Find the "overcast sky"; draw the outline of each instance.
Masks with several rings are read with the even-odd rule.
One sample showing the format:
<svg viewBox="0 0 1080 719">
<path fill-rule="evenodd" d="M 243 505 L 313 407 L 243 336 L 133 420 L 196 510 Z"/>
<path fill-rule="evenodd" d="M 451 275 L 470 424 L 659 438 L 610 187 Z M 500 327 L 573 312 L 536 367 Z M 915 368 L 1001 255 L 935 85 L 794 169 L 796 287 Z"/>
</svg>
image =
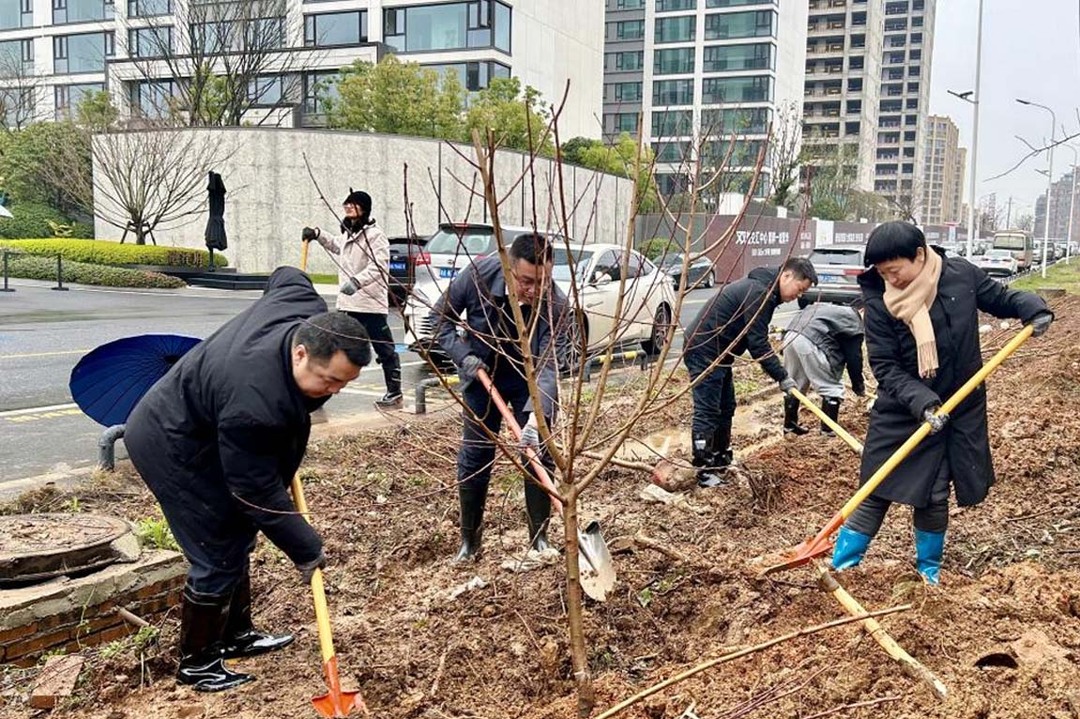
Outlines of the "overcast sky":
<svg viewBox="0 0 1080 719">
<path fill-rule="evenodd" d="M 1057 115 L 1057 135 L 1060 139 L 1063 125 L 1070 135 L 1080 132 L 1080 17 L 1080 0 L 984 0 L 984 14 L 977 197 L 996 191 L 999 207 L 1013 196 L 1013 214 L 1032 212 L 1035 197 L 1046 190 L 1046 179 L 1036 169 L 1046 169 L 1046 154 L 1028 160 L 1023 166 L 1004 178 L 991 181 L 987 179 L 1007 170 L 1029 151 L 1015 136 L 1020 135 L 1040 147 L 1049 136 L 1051 119 L 1047 111 L 1015 103 L 1018 97 L 1049 106 Z M 949 95 L 946 90 L 961 92 L 974 89 L 978 0 L 938 0 L 932 65 L 930 113 L 949 116 L 960 126 L 962 146 L 971 148 L 972 106 Z M 1054 179 L 1067 170 L 1074 160 L 1072 151 L 1059 147 L 1054 155 Z M 1074 141 L 1080 150 L 1080 138 Z M 967 178 L 964 191 L 967 200 Z"/>
</svg>

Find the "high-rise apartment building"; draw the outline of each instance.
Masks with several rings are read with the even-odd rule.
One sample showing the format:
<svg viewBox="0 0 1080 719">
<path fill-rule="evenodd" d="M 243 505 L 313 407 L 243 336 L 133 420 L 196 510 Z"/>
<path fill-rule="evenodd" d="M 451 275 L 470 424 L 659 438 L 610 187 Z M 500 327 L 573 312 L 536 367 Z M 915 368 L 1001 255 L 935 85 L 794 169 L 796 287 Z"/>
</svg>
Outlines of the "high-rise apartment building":
<svg viewBox="0 0 1080 719">
<path fill-rule="evenodd" d="M 870 191 L 874 189 L 877 148 L 879 99 L 884 23 L 884 0 L 810 0 L 809 7 L 804 112 L 804 141 L 815 151 L 830 156 L 830 161 L 841 161 L 852 167 L 856 189 Z"/>
<path fill-rule="evenodd" d="M 1080 192 L 1080 182 L 1074 184 L 1073 174 L 1071 171 L 1062 175 L 1051 187 L 1050 230 L 1049 235 L 1051 240 L 1064 240 L 1069 232 L 1069 211 L 1075 212 L 1073 223 L 1071 241 L 1075 242 L 1080 240 L 1080 202 L 1073 203 L 1072 198 L 1074 188 Z M 1035 203 L 1033 235 L 1036 240 L 1040 240 L 1045 236 L 1046 210 L 1046 192 L 1038 196 Z"/>
<path fill-rule="evenodd" d="M 966 152 L 958 147 L 959 129 L 949 116 L 934 116 L 927 118 L 923 164 L 923 175 L 919 185 L 922 192 L 921 208 L 915 217 L 921 224 L 934 225 L 961 222 L 962 190 Z"/>
<path fill-rule="evenodd" d="M 639 133 L 656 151 L 658 186 L 668 196 L 685 190 L 689 182 L 709 181 L 709 173 L 724 164 L 730 192 L 747 191 L 753 167 L 770 125 L 782 113 L 801 114 L 805 60 L 807 4 L 774 0 L 606 0 L 603 118 L 604 134 L 610 138 L 622 132 Z M 755 193 L 760 196 L 771 192 L 771 168 L 767 161 Z M 693 178 L 700 161 L 701 177 Z"/>
<path fill-rule="evenodd" d="M 255 122 L 269 117 L 275 125 L 318 124 L 323 99 L 333 96 L 336 72 L 356 59 L 374 61 L 388 52 L 432 68 L 457 72 L 468 91 L 485 88 L 491 78 L 516 76 L 555 105 L 561 100 L 568 78 L 572 84 L 560 127 L 562 135 L 599 136 L 596 113 L 601 101 L 603 7 L 571 0 L 461 0 L 457 2 L 421 2 L 401 0 L 0 0 L 0 108 L 8 125 L 68 116 L 87 92 L 107 89 L 116 103 L 137 113 L 159 111 L 204 60 L 219 74 L 231 62 L 230 75 L 248 77 L 248 92 L 259 97 L 252 112 Z M 264 52 L 256 67 L 238 68 L 246 49 L 257 43 Z"/>
</svg>

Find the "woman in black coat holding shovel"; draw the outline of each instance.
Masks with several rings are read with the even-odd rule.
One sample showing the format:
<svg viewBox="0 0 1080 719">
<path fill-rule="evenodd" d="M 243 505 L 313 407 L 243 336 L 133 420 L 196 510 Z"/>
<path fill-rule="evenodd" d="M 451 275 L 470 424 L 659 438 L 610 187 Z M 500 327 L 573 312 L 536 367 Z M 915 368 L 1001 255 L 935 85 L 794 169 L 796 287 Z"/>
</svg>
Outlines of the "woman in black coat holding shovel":
<svg viewBox="0 0 1080 719">
<path fill-rule="evenodd" d="M 988 436 L 985 386 L 977 387 L 950 416 L 936 417 L 934 412 L 982 367 L 978 311 L 1033 324 L 1035 337 L 1047 331 L 1053 317 L 1042 298 L 1030 293 L 1010 290 L 967 261 L 927 247 L 922 231 L 906 222 L 888 222 L 871 232 L 865 255 L 865 264 L 874 267 L 859 276 L 866 307 L 866 339 L 871 367 L 878 382 L 878 396 L 873 407 L 861 465 L 861 480 L 865 482 L 925 421 L 930 423 L 933 431 L 848 518 L 838 535 L 832 559 L 834 569 L 858 565 L 892 502 L 913 505 L 917 569 L 929 584 L 938 584 L 948 518 L 948 499 L 953 488 L 960 506 L 976 505 L 985 498 L 994 479 Z"/>
</svg>

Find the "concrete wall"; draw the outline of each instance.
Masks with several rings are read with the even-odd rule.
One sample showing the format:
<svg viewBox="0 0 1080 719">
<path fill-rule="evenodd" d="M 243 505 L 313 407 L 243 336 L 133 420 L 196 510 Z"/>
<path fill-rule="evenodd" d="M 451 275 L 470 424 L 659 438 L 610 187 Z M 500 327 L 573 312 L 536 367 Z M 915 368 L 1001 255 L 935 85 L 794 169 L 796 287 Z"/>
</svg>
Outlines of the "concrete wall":
<svg viewBox="0 0 1080 719">
<path fill-rule="evenodd" d="M 193 134 L 199 142 L 215 144 L 225 159 L 216 166 L 228 190 L 225 217 L 229 247 L 225 253 L 233 266 L 244 272 L 259 272 L 299 261 L 301 228 L 314 225 L 336 232 L 336 219 L 350 187 L 367 191 L 373 197 L 373 216 L 389 236 L 406 234 L 405 187 L 416 233 L 433 234 L 439 222 L 490 222 L 478 172 L 470 164 L 475 156 L 471 147 L 420 138 L 315 130 L 241 128 L 174 131 Z M 629 216 L 633 187 L 629 180 L 569 166 L 562 168 L 560 192 L 559 174 L 552 160 L 537 159 L 529 175 L 527 155 L 510 151 L 497 153 L 494 174 L 501 199 L 500 216 L 504 224 L 532 226 L 554 230 L 562 228 L 559 197 L 565 197 L 566 228 L 573 238 L 583 241 L 623 241 Z M 204 248 L 205 210 L 170 227 L 159 228 L 154 234 L 158 244 Z M 310 270 L 317 272 L 337 271 L 321 250 L 312 248 Z M 118 238 L 120 233 L 98 217 L 95 226 L 98 238 Z M 95 206 L 102 207 L 102 188 L 97 188 Z M 331 210 L 320 199 L 319 188 L 330 203 Z"/>
</svg>

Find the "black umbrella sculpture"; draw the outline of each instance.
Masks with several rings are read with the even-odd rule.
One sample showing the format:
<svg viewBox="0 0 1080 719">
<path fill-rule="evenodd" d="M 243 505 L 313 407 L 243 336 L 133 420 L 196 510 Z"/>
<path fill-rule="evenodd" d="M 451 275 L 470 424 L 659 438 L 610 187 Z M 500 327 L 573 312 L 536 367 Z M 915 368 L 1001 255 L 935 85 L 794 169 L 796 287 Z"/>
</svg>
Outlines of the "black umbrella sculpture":
<svg viewBox="0 0 1080 719">
<path fill-rule="evenodd" d="M 227 240 L 224 219 L 226 188 L 220 174 L 209 171 L 208 193 L 209 215 L 205 231 L 205 243 L 210 253 L 209 271 L 214 271 L 215 267 L 213 257 L 214 250 L 224 251 L 227 247 Z"/>
</svg>

